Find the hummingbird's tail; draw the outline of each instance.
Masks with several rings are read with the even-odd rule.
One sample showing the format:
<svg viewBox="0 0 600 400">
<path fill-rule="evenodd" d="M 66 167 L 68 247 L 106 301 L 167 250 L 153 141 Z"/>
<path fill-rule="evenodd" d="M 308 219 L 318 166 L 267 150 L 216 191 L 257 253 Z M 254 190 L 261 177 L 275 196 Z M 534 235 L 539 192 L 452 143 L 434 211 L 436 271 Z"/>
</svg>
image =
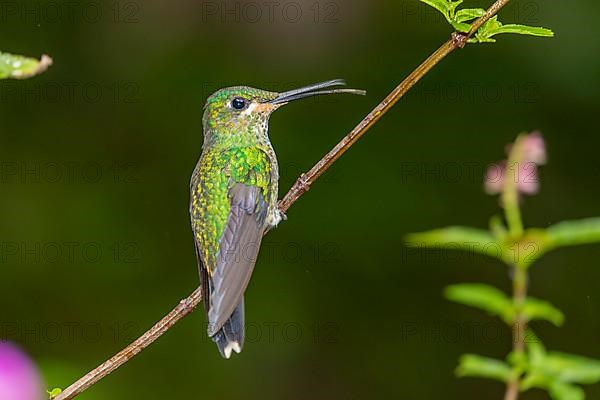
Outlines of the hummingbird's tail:
<svg viewBox="0 0 600 400">
<path fill-rule="evenodd" d="M 221 329 L 211 338 L 217 345 L 221 354 L 224 358 L 229 359 L 233 351 L 240 353 L 244 345 L 245 333 L 244 300 L 242 298 L 229 319 L 225 323 Z"/>
</svg>

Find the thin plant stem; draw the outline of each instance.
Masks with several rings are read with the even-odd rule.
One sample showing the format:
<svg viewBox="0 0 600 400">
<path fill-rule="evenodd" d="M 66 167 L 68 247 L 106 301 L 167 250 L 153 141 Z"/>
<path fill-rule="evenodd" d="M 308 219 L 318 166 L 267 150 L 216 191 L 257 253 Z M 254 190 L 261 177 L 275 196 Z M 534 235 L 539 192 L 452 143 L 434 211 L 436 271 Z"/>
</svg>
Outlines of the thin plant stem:
<svg viewBox="0 0 600 400">
<path fill-rule="evenodd" d="M 513 343 L 513 352 L 516 354 L 523 354 L 525 350 L 525 343 L 527 327 L 527 322 L 521 310 L 523 309 L 527 294 L 528 276 L 526 266 L 517 265 L 514 267 L 513 290 L 513 302 L 516 312 L 515 318 L 512 329 Z M 520 377 L 517 372 L 512 380 L 508 382 L 505 394 L 504 400 L 517 400 L 519 395 Z"/>
<path fill-rule="evenodd" d="M 513 304 L 515 311 L 515 317 L 512 327 L 513 345 L 513 353 L 522 354 L 525 350 L 525 339 L 527 327 L 527 322 L 522 311 L 526 299 L 528 282 L 527 265 L 521 258 L 520 240 L 524 231 L 521 214 L 518 182 L 524 178 L 518 175 L 522 172 L 520 167 L 523 162 L 523 143 L 524 135 L 519 135 L 511 148 L 506 167 L 504 188 L 502 194 L 502 202 L 505 212 L 509 235 L 515 244 L 515 259 L 512 267 L 514 272 L 513 281 Z M 507 384 L 504 400 L 519 400 L 520 372 L 515 370 L 515 375 Z"/>
<path fill-rule="evenodd" d="M 525 349 L 526 323 L 522 310 L 527 296 L 528 275 L 526 267 L 518 266 L 515 269 L 513 284 L 513 300 L 517 313 L 515 321 L 515 326 L 513 338 L 513 350 L 519 353 L 523 353 Z"/>
<path fill-rule="evenodd" d="M 506 167 L 504 189 L 502 195 L 502 202 L 508 227 L 509 235 L 514 239 L 521 237 L 523 233 L 523 226 L 519 202 L 518 181 L 523 178 L 519 176 L 521 172 L 522 156 L 522 147 L 523 135 L 520 135 L 515 142 L 510 152 Z"/>
<path fill-rule="evenodd" d="M 487 11 L 485 15 L 474 22 L 471 31 L 467 34 L 453 33 L 451 39 L 446 42 L 420 65 L 380 103 L 344 138 L 307 173 L 302 175 L 284 197 L 279 206 L 283 212 L 287 211 L 333 163 L 343 154 L 379 120 L 401 98 L 424 76 L 436 65 L 454 50 L 464 47 L 468 40 L 482 25 L 496 14 L 510 0 L 497 0 Z M 172 311 L 136 340 L 117 354 L 78 380 L 53 399 L 56 400 L 67 400 L 72 399 L 83 392 L 120 367 L 151 344 L 170 329 L 177 322 L 192 312 L 202 300 L 201 290 L 199 287 L 188 297 L 180 302 Z"/>
</svg>

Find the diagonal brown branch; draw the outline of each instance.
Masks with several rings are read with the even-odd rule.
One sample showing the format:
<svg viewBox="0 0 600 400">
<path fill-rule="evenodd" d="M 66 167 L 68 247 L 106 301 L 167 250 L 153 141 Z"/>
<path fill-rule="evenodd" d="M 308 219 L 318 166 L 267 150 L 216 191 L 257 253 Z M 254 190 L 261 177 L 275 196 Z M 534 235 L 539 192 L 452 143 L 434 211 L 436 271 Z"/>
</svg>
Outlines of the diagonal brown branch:
<svg viewBox="0 0 600 400">
<path fill-rule="evenodd" d="M 198 288 L 189 296 L 178 304 L 174 309 L 140 337 L 124 349 L 77 381 L 66 389 L 60 394 L 54 398 L 56 400 L 63 399 L 72 399 L 121 366 L 151 344 L 170 329 L 175 323 L 192 312 L 202 300 L 201 288 Z"/>
<path fill-rule="evenodd" d="M 280 202 L 280 209 L 285 212 L 309 189 L 313 182 L 317 179 L 359 139 L 388 111 L 422 78 L 443 59 L 453 51 L 464 46 L 469 38 L 488 20 L 496 14 L 509 0 L 497 0 L 487 11 L 485 15 L 474 22 L 470 34 L 453 33 L 451 38 L 422 63 L 406 78 L 379 104 L 346 136 L 309 171 L 301 176 Z M 151 344 L 170 329 L 177 322 L 192 312 L 202 300 L 200 287 L 189 296 L 183 300 L 173 310 L 139 338 L 113 357 L 74 383 L 57 396 L 53 400 L 67 400 L 72 399 L 95 384 L 110 373 L 114 371 Z"/>
</svg>

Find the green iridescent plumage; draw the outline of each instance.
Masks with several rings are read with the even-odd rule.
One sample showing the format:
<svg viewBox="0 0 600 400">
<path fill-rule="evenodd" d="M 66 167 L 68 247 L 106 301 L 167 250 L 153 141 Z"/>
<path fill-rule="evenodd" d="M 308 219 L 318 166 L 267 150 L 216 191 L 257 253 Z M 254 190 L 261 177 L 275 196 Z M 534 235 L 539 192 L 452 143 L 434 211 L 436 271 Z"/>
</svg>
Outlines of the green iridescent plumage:
<svg viewBox="0 0 600 400">
<path fill-rule="evenodd" d="M 268 136 L 268 121 L 273 111 L 290 101 L 314 95 L 338 93 L 359 93 L 358 91 L 342 89 L 322 90 L 343 84 L 343 81 L 335 80 L 283 93 L 275 93 L 247 87 L 233 87 L 220 90 L 207 100 L 203 118 L 204 140 L 202 154 L 194 171 L 191 182 L 190 213 L 208 321 L 208 334 L 216 343 L 222 355 L 228 359 L 233 351 L 240 353 L 244 340 L 244 293 L 249 282 L 264 233 L 283 218 L 277 206 L 278 184 L 279 177 L 277 159 Z"/>
<path fill-rule="evenodd" d="M 230 210 L 228 191 L 235 182 L 259 187 L 265 199 L 276 199 L 277 182 L 273 182 L 274 186 L 268 187 L 272 182 L 273 163 L 267 155 L 268 149 L 263 149 L 259 147 L 235 147 L 227 150 L 206 152 L 201 159 L 195 172 L 192 187 L 192 221 L 196 239 L 200 244 L 201 252 L 205 265 L 209 272 L 213 271 L 215 264 L 215 258 L 219 248 L 219 240 L 223 233 Z"/>
</svg>

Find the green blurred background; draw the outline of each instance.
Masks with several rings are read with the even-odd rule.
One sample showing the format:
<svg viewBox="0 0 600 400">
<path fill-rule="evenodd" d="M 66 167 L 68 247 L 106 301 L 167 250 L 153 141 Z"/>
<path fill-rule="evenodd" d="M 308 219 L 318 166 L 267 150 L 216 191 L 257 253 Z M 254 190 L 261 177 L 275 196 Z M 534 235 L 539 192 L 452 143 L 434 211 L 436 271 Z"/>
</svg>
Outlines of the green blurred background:
<svg viewBox="0 0 600 400">
<path fill-rule="evenodd" d="M 188 181 L 202 147 L 201 118 L 204 99 L 216 89 L 241 83 L 276 91 L 337 77 L 369 92 L 366 98 L 348 96 L 297 102 L 274 114 L 270 134 L 281 163 L 281 195 L 405 76 L 449 36 L 449 25 L 417 0 L 240 2 L 228 1 L 0 1 L 0 6 L 0 48 L 6 52 L 53 56 L 56 64 L 44 75 L 27 81 L 0 82 L 0 244 L 0 337 L 20 343 L 41 366 L 49 387 L 64 387 L 133 340 L 197 287 L 198 277 L 188 214 Z M 502 21 L 548 26 L 557 33 L 554 39 L 502 36 L 495 45 L 472 45 L 446 58 L 314 186 L 288 213 L 289 220 L 267 236 L 246 298 L 248 334 L 244 353 L 225 362 L 205 334 L 205 318 L 201 310 L 184 319 L 150 348 L 80 397 L 84 399 L 354 399 L 377 398 L 418 399 L 500 399 L 503 385 L 476 379 L 457 380 L 452 373 L 460 353 L 471 352 L 502 358 L 510 349 L 510 331 L 481 312 L 444 301 L 441 290 L 450 283 L 482 281 L 510 290 L 508 271 L 498 262 L 462 253 L 409 250 L 402 246 L 403 234 L 453 224 L 486 227 L 490 216 L 499 212 L 497 199 L 482 193 L 482 178 L 487 165 L 504 157 L 504 146 L 523 130 L 541 129 L 547 140 L 551 163 L 542 169 L 542 191 L 524 203 L 525 224 L 543 227 L 561 220 L 600 215 L 597 119 L 600 102 L 600 28 L 596 22 L 600 3 L 593 1 L 514 1 L 501 14 Z M 531 293 L 554 302 L 568 317 L 562 330 L 541 322 L 534 327 L 549 348 L 600 358 L 599 246 L 565 249 L 544 257 L 532 271 Z M 590 399 L 600 398 L 600 386 L 586 388 Z M 523 399 L 546 399 L 542 392 L 530 392 Z M 490 1 L 466 1 L 466 6 L 488 6 Z"/>
</svg>

